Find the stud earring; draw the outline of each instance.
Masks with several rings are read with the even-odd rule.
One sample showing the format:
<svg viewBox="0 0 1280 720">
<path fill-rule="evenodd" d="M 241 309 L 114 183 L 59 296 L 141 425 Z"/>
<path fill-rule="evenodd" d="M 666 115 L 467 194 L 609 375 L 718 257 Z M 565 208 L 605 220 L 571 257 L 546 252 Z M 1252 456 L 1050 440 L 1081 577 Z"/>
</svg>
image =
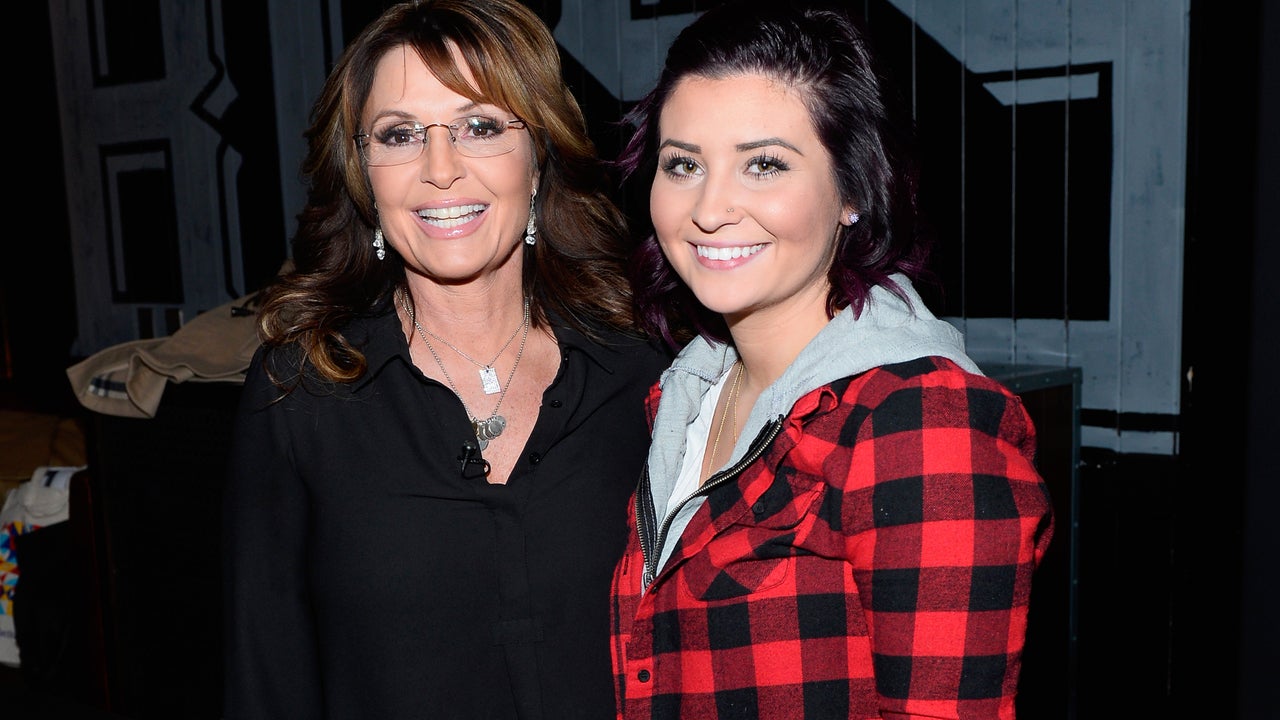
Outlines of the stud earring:
<svg viewBox="0 0 1280 720">
<path fill-rule="evenodd" d="M 526 234 L 524 238 L 525 244 L 529 246 L 535 245 L 536 241 L 535 235 L 537 231 L 536 224 L 536 216 L 534 208 L 534 199 L 536 196 L 536 191 L 531 198 L 529 216 L 526 228 Z"/>
<path fill-rule="evenodd" d="M 850 211 L 848 215 L 848 219 L 851 225 L 856 223 L 860 220 L 860 215 L 856 212 Z"/>
<path fill-rule="evenodd" d="M 374 248 L 377 259 L 381 261 L 385 259 L 385 245 L 383 233 L 380 226 L 375 229 L 372 247 Z"/>
</svg>

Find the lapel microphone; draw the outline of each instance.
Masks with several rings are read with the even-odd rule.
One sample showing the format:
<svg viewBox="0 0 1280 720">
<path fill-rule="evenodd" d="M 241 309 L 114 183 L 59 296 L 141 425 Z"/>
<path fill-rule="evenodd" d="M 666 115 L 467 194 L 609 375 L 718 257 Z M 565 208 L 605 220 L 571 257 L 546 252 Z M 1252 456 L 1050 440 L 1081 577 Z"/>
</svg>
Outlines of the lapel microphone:
<svg viewBox="0 0 1280 720">
<path fill-rule="evenodd" d="M 462 444 L 461 455 L 457 458 L 460 462 L 460 471 L 463 478 L 469 479 L 487 477 L 490 472 L 490 463 L 480 455 L 480 448 L 475 440 L 467 440 Z"/>
</svg>

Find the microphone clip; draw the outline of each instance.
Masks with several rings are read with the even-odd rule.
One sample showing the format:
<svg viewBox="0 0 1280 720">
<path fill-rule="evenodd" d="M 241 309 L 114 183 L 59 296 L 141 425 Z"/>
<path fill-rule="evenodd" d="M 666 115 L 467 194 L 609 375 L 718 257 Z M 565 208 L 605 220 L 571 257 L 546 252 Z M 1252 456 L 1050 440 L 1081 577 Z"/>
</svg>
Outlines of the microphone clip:
<svg viewBox="0 0 1280 720">
<path fill-rule="evenodd" d="M 463 443 L 461 450 L 461 455 L 457 458 L 460 463 L 460 472 L 462 477 L 468 479 L 487 477 L 491 471 L 490 463 L 481 456 L 478 444 L 473 440 L 468 440 Z"/>
</svg>

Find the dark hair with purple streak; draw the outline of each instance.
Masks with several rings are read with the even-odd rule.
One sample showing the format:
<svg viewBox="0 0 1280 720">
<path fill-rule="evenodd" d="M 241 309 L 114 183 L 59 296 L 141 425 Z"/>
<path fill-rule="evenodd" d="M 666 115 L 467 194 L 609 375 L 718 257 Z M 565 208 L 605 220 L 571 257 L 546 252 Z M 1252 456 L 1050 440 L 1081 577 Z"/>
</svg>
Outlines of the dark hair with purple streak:
<svg viewBox="0 0 1280 720">
<path fill-rule="evenodd" d="M 870 41 L 855 19 L 834 3 L 803 3 L 762 0 L 729 0 L 708 10 L 681 31 L 671 45 L 656 86 L 625 116 L 634 133 L 616 163 L 630 197 L 645 197 L 657 169 L 660 113 L 676 85 L 687 76 L 715 79 L 758 73 L 796 88 L 808 110 L 816 134 L 831 157 L 840 199 L 858 210 L 860 221 L 839 231 L 834 259 L 828 273 L 831 287 L 826 306 L 830 317 L 848 305 L 860 314 L 873 286 L 880 285 L 903 295 L 889 275 L 900 272 L 915 281 L 926 279 L 929 249 L 918 220 L 914 124 L 894 86 L 881 71 Z M 702 306 L 665 258 L 645 214 L 637 226 L 642 236 L 629 266 L 638 317 L 646 329 L 676 347 L 696 333 L 725 342 L 729 336 L 723 318 Z M 639 194 L 637 185 L 643 184 L 647 192 Z"/>
</svg>

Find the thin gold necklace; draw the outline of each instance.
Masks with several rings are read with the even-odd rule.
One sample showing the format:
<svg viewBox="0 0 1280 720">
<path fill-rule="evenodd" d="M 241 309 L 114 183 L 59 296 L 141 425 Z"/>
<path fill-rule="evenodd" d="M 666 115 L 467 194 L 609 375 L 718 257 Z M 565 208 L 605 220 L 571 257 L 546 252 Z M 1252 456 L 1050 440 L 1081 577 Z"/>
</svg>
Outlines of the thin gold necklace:
<svg viewBox="0 0 1280 720">
<path fill-rule="evenodd" d="M 709 466 L 712 473 L 717 466 L 715 460 L 717 456 L 719 443 L 728 417 L 733 417 L 732 424 L 736 432 L 736 408 L 739 384 L 743 373 L 744 367 L 741 361 L 736 361 L 736 372 L 727 397 L 726 404 L 719 423 L 713 443 Z"/>
<path fill-rule="evenodd" d="M 523 334 L 517 355 L 506 382 L 502 386 L 498 400 L 489 417 L 484 420 L 477 419 L 466 404 L 439 356 L 427 338 L 427 334 L 416 319 L 415 309 L 408 299 L 408 293 L 398 289 L 397 292 L 407 315 L 442 372 L 450 388 L 461 402 L 473 428 L 480 449 L 484 450 L 490 441 L 500 436 L 507 426 L 507 419 L 498 413 L 523 354 L 526 344 L 530 326 L 529 299 L 525 298 L 522 324 Z"/>
</svg>

